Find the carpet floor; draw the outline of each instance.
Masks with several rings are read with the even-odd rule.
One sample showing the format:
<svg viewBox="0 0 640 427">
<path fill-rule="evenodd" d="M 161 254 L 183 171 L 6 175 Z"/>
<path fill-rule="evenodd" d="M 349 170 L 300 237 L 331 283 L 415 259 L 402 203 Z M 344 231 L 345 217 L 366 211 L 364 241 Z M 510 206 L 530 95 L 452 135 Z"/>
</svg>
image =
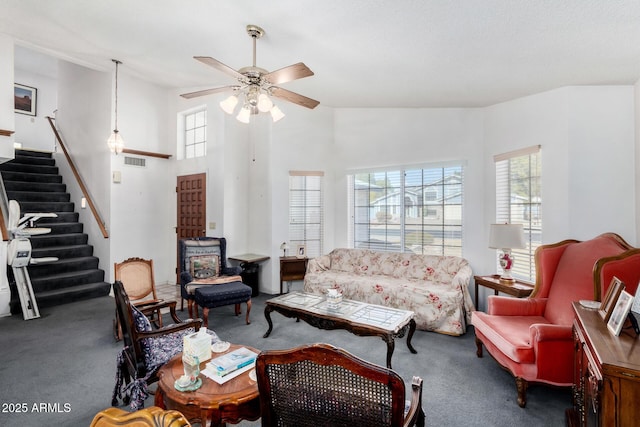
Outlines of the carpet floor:
<svg viewBox="0 0 640 427">
<path fill-rule="evenodd" d="M 96 413 L 110 405 L 116 370 L 116 356 L 123 344 L 113 340 L 112 323 L 115 309 L 114 300 L 107 296 L 40 310 L 42 318 L 23 321 L 21 315 L 0 318 L 0 426 L 32 426 L 49 424 L 59 426 L 88 426 Z M 397 340 L 392 361 L 393 367 L 407 382 L 416 374 L 424 379 L 423 404 L 428 426 L 564 426 L 564 412 L 571 404 L 570 390 L 536 385 L 529 386 L 526 409 L 517 406 L 515 380 L 489 356 L 476 358 L 473 327 L 464 336 L 455 337 L 417 330 L 411 342 L 419 353 L 411 354 L 404 338 Z M 358 356 L 378 364 L 385 365 L 386 345 L 379 337 L 357 337 L 345 331 L 323 331 L 272 312 L 274 328 L 269 338 L 262 338 L 268 326 L 263 314 L 265 301 L 272 296 L 263 294 L 252 300 L 251 325 L 245 325 L 244 315 L 236 317 L 231 306 L 210 310 L 209 327 L 225 340 L 262 349 L 288 348 L 312 342 L 326 342 L 345 349 Z M 260 420 L 253 422 L 242 422 L 239 426 L 260 426 Z M 153 397 L 149 397 L 145 406 L 153 405 Z M 178 314 L 183 318 L 187 317 L 186 309 Z"/>
</svg>

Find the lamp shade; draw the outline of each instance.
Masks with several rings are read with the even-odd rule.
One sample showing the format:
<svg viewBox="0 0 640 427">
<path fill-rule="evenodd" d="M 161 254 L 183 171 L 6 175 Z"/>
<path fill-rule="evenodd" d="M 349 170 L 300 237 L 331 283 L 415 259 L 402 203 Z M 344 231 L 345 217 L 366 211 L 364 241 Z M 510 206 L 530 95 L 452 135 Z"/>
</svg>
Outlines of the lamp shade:
<svg viewBox="0 0 640 427">
<path fill-rule="evenodd" d="M 234 95 L 232 95 L 220 102 L 220 106 L 222 110 L 226 112 L 228 114 L 233 114 L 235 108 L 238 102 L 238 97 Z"/>
<path fill-rule="evenodd" d="M 490 224 L 490 230 L 489 247 L 495 249 L 507 249 L 525 248 L 524 230 L 522 224 Z"/>
<path fill-rule="evenodd" d="M 284 242 L 280 245 L 280 249 L 283 250 L 288 250 L 289 248 L 288 244 L 285 242 Z"/>
</svg>

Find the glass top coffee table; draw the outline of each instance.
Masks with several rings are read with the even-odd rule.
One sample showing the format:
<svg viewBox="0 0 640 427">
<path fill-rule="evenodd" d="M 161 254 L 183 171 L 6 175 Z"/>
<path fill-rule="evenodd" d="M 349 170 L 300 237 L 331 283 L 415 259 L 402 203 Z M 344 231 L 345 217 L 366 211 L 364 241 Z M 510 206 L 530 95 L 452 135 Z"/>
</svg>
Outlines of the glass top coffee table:
<svg viewBox="0 0 640 427">
<path fill-rule="evenodd" d="M 264 338 L 268 337 L 274 328 L 271 318 L 271 312 L 276 311 L 287 317 L 301 319 L 313 326 L 324 330 L 343 329 L 359 336 L 380 336 L 387 344 L 387 367 L 391 369 L 391 360 L 395 345 L 395 337 L 402 337 L 407 333 L 407 345 L 412 354 L 417 352 L 410 343 L 416 328 L 413 311 L 409 311 L 344 299 L 339 304 L 334 304 L 322 295 L 299 292 L 292 292 L 267 300 L 265 308 L 265 316 L 269 326 Z"/>
</svg>

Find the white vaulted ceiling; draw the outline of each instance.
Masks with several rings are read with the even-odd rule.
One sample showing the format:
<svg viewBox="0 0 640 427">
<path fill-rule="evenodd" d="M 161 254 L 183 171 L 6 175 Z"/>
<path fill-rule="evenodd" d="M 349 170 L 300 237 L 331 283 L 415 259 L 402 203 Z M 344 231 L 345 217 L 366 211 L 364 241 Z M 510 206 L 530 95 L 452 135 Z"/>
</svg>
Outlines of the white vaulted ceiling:
<svg viewBox="0 0 640 427">
<path fill-rule="evenodd" d="M 196 55 L 213 57 L 235 69 L 252 64 L 252 44 L 245 30 L 247 24 L 260 25 L 267 33 L 258 41 L 257 65 L 270 71 L 301 61 L 315 72 L 315 76 L 281 85 L 333 107 L 472 107 L 485 106 L 568 85 L 634 84 L 640 77 L 640 2 L 636 0 L 545 0 L 527 1 L 505 0 L 217 0 L 1 0 L 0 5 L 0 32 L 11 35 L 18 45 L 99 70 L 112 71 L 112 57 L 123 61 L 121 72 L 179 90 L 194 90 L 234 83 L 230 77 L 191 58 Z"/>
</svg>

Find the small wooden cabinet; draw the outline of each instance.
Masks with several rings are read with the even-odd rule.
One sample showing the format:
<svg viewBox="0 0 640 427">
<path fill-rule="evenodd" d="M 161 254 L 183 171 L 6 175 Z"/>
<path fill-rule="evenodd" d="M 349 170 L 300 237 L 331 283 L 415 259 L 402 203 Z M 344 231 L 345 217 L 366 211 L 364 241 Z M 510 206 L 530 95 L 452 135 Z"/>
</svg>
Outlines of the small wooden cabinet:
<svg viewBox="0 0 640 427">
<path fill-rule="evenodd" d="M 283 281 L 299 280 L 303 280 L 306 272 L 308 258 L 299 258 L 295 256 L 289 256 L 285 257 L 280 257 L 280 294 L 283 294 Z"/>
<path fill-rule="evenodd" d="M 617 337 L 610 333 L 597 310 L 585 308 L 575 301 L 573 305 L 575 316 L 573 327 L 575 352 L 574 366 L 573 407 L 566 411 L 567 426 L 628 426 L 637 425 L 640 421 L 640 352 L 640 341 L 635 337 L 627 335 L 624 331 Z"/>
</svg>

